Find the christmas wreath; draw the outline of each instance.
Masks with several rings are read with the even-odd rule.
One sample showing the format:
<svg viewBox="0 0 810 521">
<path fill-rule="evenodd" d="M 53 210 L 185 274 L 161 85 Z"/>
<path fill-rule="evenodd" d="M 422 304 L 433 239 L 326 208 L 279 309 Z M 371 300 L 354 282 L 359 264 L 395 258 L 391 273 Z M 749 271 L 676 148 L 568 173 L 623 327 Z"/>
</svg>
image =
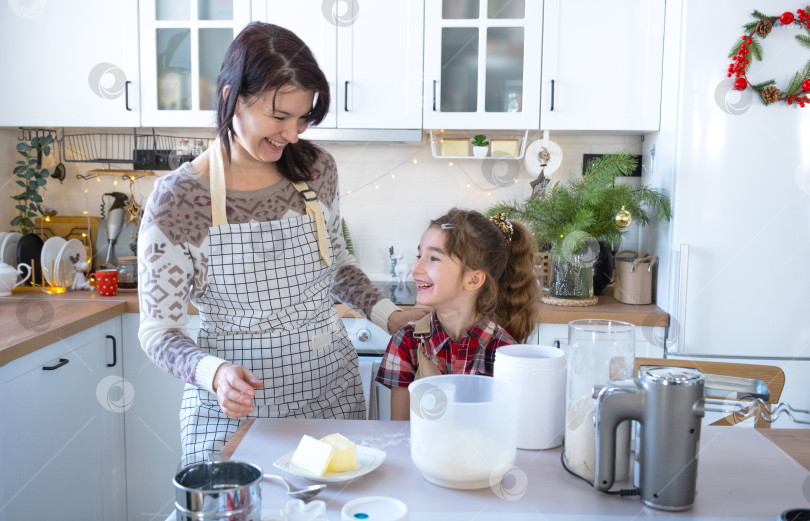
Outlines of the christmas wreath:
<svg viewBox="0 0 810 521">
<path fill-rule="evenodd" d="M 810 60 L 801 71 L 796 72 L 785 91 L 775 86 L 775 81 L 771 80 L 756 84 L 750 84 L 746 78 L 746 74 L 751 64 L 750 56 L 762 62 L 762 49 L 759 39 L 765 39 L 774 27 L 800 26 L 807 30 L 807 34 L 800 34 L 795 37 L 801 45 L 810 48 L 810 6 L 803 9 L 797 9 L 795 17 L 792 12 L 787 11 L 779 16 L 767 16 L 756 10 L 751 14 L 757 20 L 743 26 L 747 32 L 733 47 L 729 55 L 732 61 L 728 68 L 728 77 L 735 76 L 734 89 L 742 91 L 749 87 L 756 91 L 766 105 L 782 101 L 790 105 L 796 105 L 803 107 L 810 103 L 810 99 L 806 93 L 810 92 Z"/>
</svg>

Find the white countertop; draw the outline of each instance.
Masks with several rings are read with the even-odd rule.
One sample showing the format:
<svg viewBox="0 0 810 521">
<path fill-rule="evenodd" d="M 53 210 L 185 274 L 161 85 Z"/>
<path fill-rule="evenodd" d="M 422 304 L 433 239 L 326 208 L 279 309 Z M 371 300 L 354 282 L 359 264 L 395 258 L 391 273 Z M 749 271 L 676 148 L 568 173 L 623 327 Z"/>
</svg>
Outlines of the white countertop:
<svg viewBox="0 0 810 521">
<path fill-rule="evenodd" d="M 542 451 L 518 450 L 514 479 L 503 485 L 514 487 L 517 480 L 525 478 L 525 492 L 514 492 L 511 500 L 503 499 L 491 489 L 464 491 L 441 488 L 426 481 L 412 463 L 410 456 L 410 426 L 407 422 L 328 420 L 260 419 L 254 422 L 231 458 L 259 465 L 265 472 L 282 474 L 296 485 L 309 484 L 308 480 L 287 474 L 271 465 L 277 458 L 295 449 L 302 435 L 308 434 L 318 438 L 337 431 L 358 443 L 386 451 L 388 457 L 380 467 L 368 474 L 347 482 L 330 484 L 316 499 L 325 500 L 328 520 L 339 520 L 341 507 L 352 499 L 377 495 L 394 497 L 408 504 L 411 521 L 466 521 L 557 520 L 572 521 L 674 517 L 707 521 L 721 519 L 776 520 L 781 512 L 789 508 L 810 508 L 810 500 L 803 488 L 810 490 L 810 475 L 807 470 L 754 429 L 729 427 L 704 427 L 702 433 L 696 504 L 690 511 L 670 513 L 645 507 L 637 497 L 619 497 L 598 493 L 565 472 L 560 463 L 561 448 Z M 263 515 L 277 515 L 288 498 L 281 487 L 265 481 L 262 490 Z"/>
</svg>

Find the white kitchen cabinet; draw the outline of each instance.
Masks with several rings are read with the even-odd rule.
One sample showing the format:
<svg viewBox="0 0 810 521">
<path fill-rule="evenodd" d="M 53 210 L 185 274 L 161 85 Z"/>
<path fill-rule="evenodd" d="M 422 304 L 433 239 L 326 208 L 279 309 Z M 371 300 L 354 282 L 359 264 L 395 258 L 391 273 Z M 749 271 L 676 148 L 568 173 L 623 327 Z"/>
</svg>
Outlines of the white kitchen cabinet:
<svg viewBox="0 0 810 521">
<path fill-rule="evenodd" d="M 217 80 L 225 52 L 235 37 L 251 19 L 251 2 L 244 0 L 139 0 L 140 51 L 142 87 L 142 125 L 173 127 L 214 127 L 216 123 L 216 94 Z"/>
<path fill-rule="evenodd" d="M 540 62 L 543 27 L 543 0 L 433 0 L 425 3 L 425 46 L 423 122 L 425 128 L 464 129 L 539 129 L 540 103 Z"/>
<path fill-rule="evenodd" d="M 422 129 L 423 2 L 419 0 L 383 0 L 370 2 L 299 0 L 292 10 L 287 0 L 267 0 L 263 20 L 292 30 L 309 46 L 329 82 L 331 95 L 329 116 L 316 128 L 365 129 Z"/>
<path fill-rule="evenodd" d="M 0 126 L 100 126 L 140 126 L 138 34 L 137 30 L 138 0 L 85 0 L 79 5 L 73 2 L 4 2 L 0 8 L 0 46 L 3 50 L 3 80 L 0 84 Z"/>
<path fill-rule="evenodd" d="M 144 519 L 146 513 L 150 519 L 154 516 L 164 519 L 174 511 L 174 490 L 172 482 L 182 455 L 181 447 L 179 414 L 184 386 L 184 382 L 159 368 L 145 354 L 138 339 L 139 315 L 135 313 L 127 313 L 122 316 L 123 338 L 124 380 L 128 383 L 127 390 L 131 393 L 126 400 L 129 406 L 125 413 L 126 429 L 126 478 L 128 520 Z M 191 315 L 187 330 L 190 337 L 196 340 L 199 323 L 199 315 Z"/>
<path fill-rule="evenodd" d="M 124 411 L 127 406 L 123 392 L 120 319 L 115 318 L 55 343 L 0 367 L 0 394 L 3 400 L 0 432 L 0 521 L 60 518 L 90 520 L 126 519 L 124 452 Z"/>
<path fill-rule="evenodd" d="M 609 2 L 594 0 L 545 0 L 542 65 L 542 108 L 540 116 L 541 128 L 553 130 L 586 130 L 655 131 L 659 129 L 663 56 L 664 14 L 665 0 L 620 0 Z"/>
</svg>

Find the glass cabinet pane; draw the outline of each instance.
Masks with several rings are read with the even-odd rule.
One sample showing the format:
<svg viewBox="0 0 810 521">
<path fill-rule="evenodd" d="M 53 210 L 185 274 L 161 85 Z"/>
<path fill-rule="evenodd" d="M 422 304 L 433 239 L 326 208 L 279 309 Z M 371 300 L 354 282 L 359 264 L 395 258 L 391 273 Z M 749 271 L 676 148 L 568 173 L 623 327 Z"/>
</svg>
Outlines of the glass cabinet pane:
<svg viewBox="0 0 810 521">
<path fill-rule="evenodd" d="M 158 110 L 191 110 L 191 85 L 190 81 L 191 67 L 191 56 L 190 29 L 156 29 L 157 78 L 158 98 Z"/>
<path fill-rule="evenodd" d="M 487 17 L 490 19 L 525 19 L 525 0 L 489 0 Z"/>
<path fill-rule="evenodd" d="M 489 27 L 487 35 L 486 76 L 485 111 L 490 112 L 520 112 L 522 108 L 524 56 L 524 29 L 520 27 Z"/>
<path fill-rule="evenodd" d="M 474 19 L 479 18 L 479 13 L 480 9 L 479 0 L 442 0 L 442 19 Z"/>
<path fill-rule="evenodd" d="M 233 29 L 217 28 L 218 29 L 199 29 L 199 58 L 200 76 L 199 80 L 200 110 L 216 110 L 216 97 L 217 79 L 226 50 L 234 38 Z"/>
<path fill-rule="evenodd" d="M 478 48 L 479 32 L 478 28 L 442 28 L 441 69 L 441 112 L 475 112 L 477 108 L 478 74 Z"/>
<path fill-rule="evenodd" d="M 233 0 L 198 0 L 198 20 L 233 20 Z"/>
<path fill-rule="evenodd" d="M 156 14 L 156 20 L 190 20 L 190 0 L 156 0 L 155 4 Z"/>
</svg>

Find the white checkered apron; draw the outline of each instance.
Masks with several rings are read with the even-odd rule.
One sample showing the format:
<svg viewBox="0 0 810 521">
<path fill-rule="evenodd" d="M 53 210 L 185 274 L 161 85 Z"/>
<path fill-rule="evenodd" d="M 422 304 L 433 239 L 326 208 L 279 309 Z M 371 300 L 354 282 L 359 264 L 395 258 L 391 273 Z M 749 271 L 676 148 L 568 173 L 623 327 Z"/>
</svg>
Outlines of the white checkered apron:
<svg viewBox="0 0 810 521">
<path fill-rule="evenodd" d="M 316 238 L 316 227 L 312 215 L 302 215 L 276 221 L 213 226 L 209 230 L 208 286 L 200 301 L 201 326 L 198 339 L 199 346 L 214 355 L 246 368 L 263 381 L 264 386 L 255 391 L 254 410 L 248 417 L 286 417 L 364 419 L 365 401 L 358 369 L 357 355 L 335 310 L 329 292 L 332 280 L 331 269 L 321 258 Z M 211 451 L 220 450 L 241 422 L 223 415 L 214 393 L 187 384 L 180 416 L 184 455 L 187 462 L 207 459 Z"/>
</svg>

